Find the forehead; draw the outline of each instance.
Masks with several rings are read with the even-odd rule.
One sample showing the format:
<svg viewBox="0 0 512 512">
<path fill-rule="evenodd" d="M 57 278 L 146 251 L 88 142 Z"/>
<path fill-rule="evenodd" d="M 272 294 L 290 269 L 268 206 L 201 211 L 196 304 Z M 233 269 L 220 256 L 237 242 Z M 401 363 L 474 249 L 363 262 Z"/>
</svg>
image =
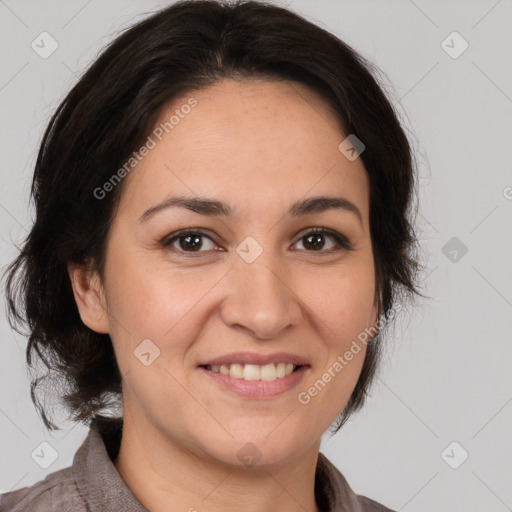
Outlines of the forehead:
<svg viewBox="0 0 512 512">
<path fill-rule="evenodd" d="M 155 144 L 130 175 L 120 206 L 140 210 L 169 195 L 214 196 L 248 207 L 252 204 L 258 205 L 260 211 L 274 201 L 287 205 L 307 195 L 342 194 L 358 204 L 364 217 L 367 213 L 368 181 L 361 159 L 350 161 L 337 148 L 346 135 L 330 106 L 320 96 L 305 85 L 295 82 L 253 80 L 225 80 L 202 90 L 194 91 L 175 99 L 162 110 L 151 136 Z"/>
</svg>

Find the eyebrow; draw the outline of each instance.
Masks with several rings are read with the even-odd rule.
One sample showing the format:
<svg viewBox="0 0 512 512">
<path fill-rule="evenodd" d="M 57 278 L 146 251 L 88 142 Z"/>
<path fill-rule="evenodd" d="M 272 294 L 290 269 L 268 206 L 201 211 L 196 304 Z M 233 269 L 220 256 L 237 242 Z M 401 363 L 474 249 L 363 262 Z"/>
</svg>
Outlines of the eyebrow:
<svg viewBox="0 0 512 512">
<path fill-rule="evenodd" d="M 139 222 L 143 222 L 162 210 L 174 207 L 182 207 L 197 213 L 208 216 L 239 217 L 239 212 L 233 207 L 223 202 L 214 199 L 197 197 L 193 198 L 179 196 L 167 199 L 160 203 L 147 209 L 139 218 Z M 362 216 L 360 211 L 354 203 L 342 197 L 318 196 L 297 201 L 291 206 L 286 215 L 288 217 L 299 217 L 314 213 L 318 213 L 333 209 L 341 210 L 356 216 L 362 227 Z"/>
</svg>

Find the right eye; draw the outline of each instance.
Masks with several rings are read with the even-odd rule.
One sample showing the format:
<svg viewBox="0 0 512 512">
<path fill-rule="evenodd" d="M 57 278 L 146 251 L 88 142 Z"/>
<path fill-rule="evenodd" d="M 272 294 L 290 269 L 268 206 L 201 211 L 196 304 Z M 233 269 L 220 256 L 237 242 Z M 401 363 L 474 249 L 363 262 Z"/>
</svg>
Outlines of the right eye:
<svg viewBox="0 0 512 512">
<path fill-rule="evenodd" d="M 204 244 L 203 240 L 206 239 L 215 246 L 214 242 L 210 237 L 200 230 L 182 230 L 176 233 L 174 233 L 165 238 L 162 244 L 164 248 L 171 248 L 177 252 L 188 253 L 208 252 L 208 250 L 200 250 L 203 248 Z"/>
</svg>

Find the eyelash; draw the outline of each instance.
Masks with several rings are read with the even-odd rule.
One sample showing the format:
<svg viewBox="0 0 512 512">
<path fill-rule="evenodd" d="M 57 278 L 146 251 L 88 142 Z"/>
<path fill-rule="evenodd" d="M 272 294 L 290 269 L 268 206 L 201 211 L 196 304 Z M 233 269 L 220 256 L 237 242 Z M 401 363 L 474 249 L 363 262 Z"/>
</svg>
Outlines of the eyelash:
<svg viewBox="0 0 512 512">
<path fill-rule="evenodd" d="M 333 238 L 337 246 L 337 247 L 327 250 L 321 250 L 317 251 L 304 249 L 304 251 L 315 254 L 329 254 L 343 250 L 352 251 L 353 249 L 352 245 L 347 238 L 338 233 L 324 228 L 319 227 L 315 228 L 312 228 L 303 235 L 298 238 L 294 245 L 302 239 L 312 234 L 318 234 L 327 235 Z M 211 251 L 185 251 L 172 247 L 170 247 L 173 243 L 181 238 L 192 235 L 200 235 L 209 239 L 214 243 L 216 242 L 207 234 L 203 230 L 199 229 L 187 229 L 176 232 L 163 239 L 161 243 L 164 248 L 174 250 L 189 257 L 197 257 L 202 253 L 209 252 Z"/>
</svg>

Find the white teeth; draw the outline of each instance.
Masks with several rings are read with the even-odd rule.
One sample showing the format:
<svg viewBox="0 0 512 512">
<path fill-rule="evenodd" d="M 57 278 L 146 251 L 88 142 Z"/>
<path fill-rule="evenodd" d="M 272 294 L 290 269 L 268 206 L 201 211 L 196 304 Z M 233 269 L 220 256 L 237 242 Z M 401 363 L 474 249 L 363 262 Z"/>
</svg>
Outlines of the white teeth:
<svg viewBox="0 0 512 512">
<path fill-rule="evenodd" d="M 261 375 L 259 366 L 250 364 L 246 364 L 244 367 L 243 372 L 243 378 L 246 380 L 260 380 Z"/>
<path fill-rule="evenodd" d="M 276 379 L 277 377 L 277 370 L 275 364 L 268 364 L 266 365 L 261 367 L 260 371 L 261 379 L 261 380 L 266 381 L 271 381 Z"/>
<path fill-rule="evenodd" d="M 243 365 L 239 364 L 232 364 L 230 367 L 230 376 L 234 378 L 243 378 Z"/>
<path fill-rule="evenodd" d="M 208 367 L 211 371 L 225 375 L 229 375 L 233 378 L 243 379 L 251 381 L 252 380 L 272 381 L 278 378 L 282 378 L 292 373 L 294 369 L 295 365 L 291 363 L 280 363 L 276 364 L 272 363 L 266 365 L 242 364 L 234 363 L 230 365 L 212 365 Z"/>
</svg>

